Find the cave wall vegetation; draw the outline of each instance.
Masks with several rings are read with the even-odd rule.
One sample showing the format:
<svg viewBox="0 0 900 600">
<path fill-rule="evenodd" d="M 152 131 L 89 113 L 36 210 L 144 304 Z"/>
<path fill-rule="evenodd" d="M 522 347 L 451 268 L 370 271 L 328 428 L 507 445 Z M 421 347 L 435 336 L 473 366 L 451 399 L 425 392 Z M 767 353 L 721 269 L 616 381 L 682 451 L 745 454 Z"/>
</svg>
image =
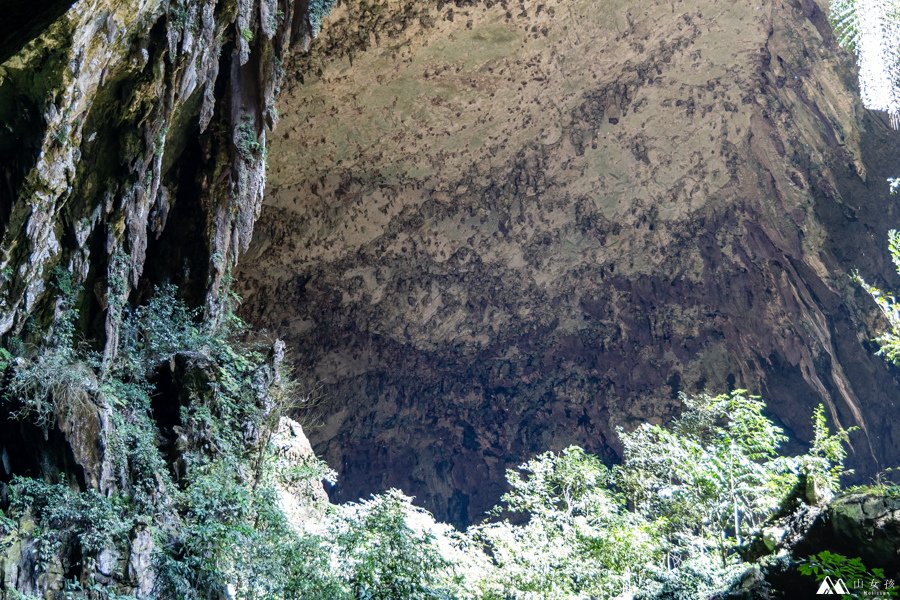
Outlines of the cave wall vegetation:
<svg viewBox="0 0 900 600">
<path fill-rule="evenodd" d="M 262 437 L 272 388 L 280 384 L 281 350 L 269 348 L 270 357 L 244 349 L 240 356 L 221 340 L 180 356 L 145 356 L 148 373 L 122 375 L 132 358 L 135 331 L 123 342 L 122 326 L 167 289 L 170 306 L 190 307 L 161 319 L 169 346 L 176 315 L 185 331 L 214 331 L 231 327 L 230 273 L 250 241 L 266 183 L 267 145 L 277 121 L 275 102 L 290 46 L 307 46 L 329 1 L 315 5 L 285 0 L 79 0 L 32 17 L 16 10 L 7 16 L 24 28 L 15 36 L 4 36 L 0 69 L 0 329 L 3 396 L 0 435 L 0 598 L 84 592 L 83 585 L 104 586 L 108 592 L 138 597 L 176 597 L 183 593 L 160 591 L 160 535 L 144 520 L 122 516 L 143 501 L 165 514 L 158 526 L 172 535 L 182 524 L 169 487 L 184 476 L 186 454 L 209 452 L 221 439 L 209 434 L 209 422 L 193 428 L 175 418 L 187 404 L 215 406 L 222 401 L 217 389 L 250 395 L 243 421 L 227 426 L 250 448 Z M 310 454 L 302 432 L 295 423 L 291 453 Z M 242 456 L 240 448 L 221 449 L 224 456 Z"/>
<path fill-rule="evenodd" d="M 187 286 L 193 302 L 205 302 L 209 315 L 216 315 L 223 277 L 249 242 L 264 188 L 266 139 L 275 123 L 274 100 L 282 73 L 280 66 L 292 37 L 293 12 L 302 10 L 287 0 L 280 2 L 80 2 L 3 64 L 0 74 L 0 98 L 3 103 L 3 157 L 5 184 L 0 201 L 3 211 L 2 268 L 4 279 L 0 329 L 4 335 L 21 335 L 30 316 L 40 321 L 33 335 L 39 338 L 46 330 L 52 300 L 47 293 L 51 272 L 56 265 L 77 275 L 77 282 L 85 285 L 84 308 L 103 323 L 106 341 L 115 341 L 116 307 L 164 281 L 195 283 Z M 196 253 L 181 252 L 166 265 L 170 240 L 190 231 L 200 239 Z M 169 215 L 187 213 L 201 218 L 199 223 L 170 222 Z"/>
</svg>

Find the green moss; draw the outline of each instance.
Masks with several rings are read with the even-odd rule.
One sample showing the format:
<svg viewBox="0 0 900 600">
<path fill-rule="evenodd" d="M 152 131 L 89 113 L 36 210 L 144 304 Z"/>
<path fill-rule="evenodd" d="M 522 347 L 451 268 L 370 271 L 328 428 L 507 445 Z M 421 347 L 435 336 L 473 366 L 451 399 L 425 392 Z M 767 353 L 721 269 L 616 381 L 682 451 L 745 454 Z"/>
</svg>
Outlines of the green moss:
<svg viewBox="0 0 900 600">
<path fill-rule="evenodd" d="M 255 125 L 251 117 L 244 117 L 238 127 L 236 144 L 239 154 L 243 160 L 250 162 L 256 157 L 264 153 L 264 148 L 257 137 Z"/>
</svg>

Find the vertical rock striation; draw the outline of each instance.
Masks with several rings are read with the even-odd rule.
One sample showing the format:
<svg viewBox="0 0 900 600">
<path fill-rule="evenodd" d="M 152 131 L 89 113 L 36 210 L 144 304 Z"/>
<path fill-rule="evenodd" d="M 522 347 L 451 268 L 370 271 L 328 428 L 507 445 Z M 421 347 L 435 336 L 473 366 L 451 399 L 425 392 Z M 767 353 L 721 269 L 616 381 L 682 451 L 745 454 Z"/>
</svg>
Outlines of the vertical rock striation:
<svg viewBox="0 0 900 600">
<path fill-rule="evenodd" d="M 209 432 L 177 422 L 185 405 L 215 404 L 222 369 L 210 357 L 195 353 L 175 355 L 151 369 L 152 408 L 139 406 L 105 378 L 119 346 L 119 332 L 126 308 L 146 301 L 160 284 L 176 284 L 189 306 L 203 308 L 207 329 L 223 315 L 230 271 L 249 244 L 265 188 L 267 144 L 277 120 L 275 104 L 289 47 L 298 42 L 307 46 L 330 2 L 275 0 L 80 0 L 53 3 L 45 13 L 32 14 L 17 0 L 5 17 L 16 32 L 0 38 L 0 277 L 0 329 L 3 388 L 0 409 L 0 599 L 32 594 L 54 598 L 70 585 L 101 585 L 106 591 L 146 598 L 155 593 L 161 538 L 178 535 L 178 515 L 164 482 L 166 465 L 179 477 L 179 454 L 210 446 Z M 164 523 L 139 524 L 124 533 L 127 544 L 107 544 L 99 550 L 73 538 L 70 528 L 102 528 L 106 523 L 78 523 L 80 505 L 65 506 L 58 543 L 48 546 L 34 530 L 42 508 L 20 506 L 16 523 L 7 519 L 12 486 L 43 482 L 63 499 L 95 499 L 97 507 L 113 498 L 134 497 L 139 484 L 134 454 L 146 465 L 164 465 L 150 494 L 159 504 Z M 10 392 L 11 371 L 33 364 L 52 351 L 62 330 L 72 350 L 57 365 L 64 386 L 36 392 L 51 411 L 37 422 L 13 411 L 25 402 Z M 284 351 L 276 344 L 272 360 L 252 373 L 258 404 L 269 406 L 268 390 L 280 384 L 279 364 Z M 285 420 L 277 435 L 286 461 L 310 453 L 298 425 Z M 250 426 L 242 438 L 248 446 L 259 445 L 261 433 Z M 95 366 L 79 346 L 85 339 L 100 358 Z M 133 438 L 140 429 L 149 443 L 135 451 Z M 5 348 L 20 356 L 11 370 Z"/>
<path fill-rule="evenodd" d="M 0 114 L 4 120 L 0 142 L 4 184 L 0 192 L 0 274 L 0 335 L 21 335 L 29 318 L 38 325 L 24 334 L 42 336 L 53 313 L 53 297 L 46 291 L 54 267 L 69 271 L 89 290 L 83 301 L 91 325 L 105 328 L 108 349 L 114 347 L 119 311 L 135 289 L 141 293 L 164 280 L 186 285 L 194 302 L 204 302 L 211 317 L 216 314 L 224 277 L 249 243 L 264 191 L 267 139 L 277 119 L 274 102 L 291 38 L 309 38 L 312 29 L 304 3 L 287 0 L 123 1 L 81 0 L 0 66 Z"/>
</svg>

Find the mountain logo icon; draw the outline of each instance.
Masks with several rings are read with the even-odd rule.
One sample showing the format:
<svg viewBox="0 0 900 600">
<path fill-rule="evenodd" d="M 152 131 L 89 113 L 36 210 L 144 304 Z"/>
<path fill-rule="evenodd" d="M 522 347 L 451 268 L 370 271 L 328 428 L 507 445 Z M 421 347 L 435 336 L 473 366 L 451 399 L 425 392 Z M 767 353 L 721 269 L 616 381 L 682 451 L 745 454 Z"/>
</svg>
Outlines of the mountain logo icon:
<svg viewBox="0 0 900 600">
<path fill-rule="evenodd" d="M 849 590 L 840 577 L 833 581 L 830 576 L 826 576 L 815 594 L 820 595 L 850 594 Z"/>
</svg>

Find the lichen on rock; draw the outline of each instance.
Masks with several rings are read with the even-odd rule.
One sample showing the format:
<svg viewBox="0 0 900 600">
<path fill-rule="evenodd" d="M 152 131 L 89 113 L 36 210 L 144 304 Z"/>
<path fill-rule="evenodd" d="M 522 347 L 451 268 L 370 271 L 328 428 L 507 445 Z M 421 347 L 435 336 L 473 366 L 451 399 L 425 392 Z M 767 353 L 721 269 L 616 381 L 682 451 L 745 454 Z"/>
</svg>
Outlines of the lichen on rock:
<svg viewBox="0 0 900 600">
<path fill-rule="evenodd" d="M 44 323 L 25 335 L 38 336 L 46 329 L 47 283 L 55 265 L 71 271 L 90 291 L 82 301 L 96 322 L 106 307 L 136 294 L 146 296 L 147 290 L 163 280 L 191 279 L 192 301 L 205 303 L 211 319 L 218 315 L 223 279 L 250 240 L 264 190 L 267 137 L 275 122 L 272 108 L 282 74 L 281 65 L 293 36 L 308 34 L 311 26 L 301 2 L 265 0 L 184 2 L 83 0 L 75 3 L 69 11 L 0 67 L 0 97 L 6 101 L 2 151 L 12 166 L 0 202 L 9 214 L 3 221 L 0 269 L 6 276 L 0 294 L 0 335 L 20 335 L 31 316 Z M 166 255 L 167 238 L 192 231 L 204 256 Z M 104 336 L 114 342 L 117 315 L 105 319 Z M 27 139 L 33 146 L 19 147 L 15 142 Z M 253 139 L 251 152 L 246 151 L 247 135 Z"/>
<path fill-rule="evenodd" d="M 185 528 L 204 525 L 191 516 L 192 507 L 207 496 L 191 487 L 218 486 L 252 502 L 261 478 L 274 481 L 269 462 L 272 428 L 279 425 L 282 347 L 263 353 L 225 341 L 234 323 L 228 275 L 249 243 L 265 187 L 267 144 L 278 117 L 274 107 L 289 46 L 312 35 L 315 28 L 305 1 L 280 0 L 76 0 L 63 14 L 48 13 L 43 30 L 21 43 L 0 66 L 0 337 L 4 354 L 0 404 L 0 503 L 8 512 L 0 512 L 0 599 L 31 593 L 47 597 L 92 585 L 138 598 L 182 596 L 176 565 L 186 554 Z M 281 491 L 293 514 L 307 513 L 323 494 L 314 483 L 299 480 Z M 279 443 L 309 447 L 298 425 L 281 423 L 294 436 Z M 303 459 L 297 452 L 281 449 L 283 464 Z M 216 582 L 205 583 L 207 594 L 225 593 Z"/>
</svg>

